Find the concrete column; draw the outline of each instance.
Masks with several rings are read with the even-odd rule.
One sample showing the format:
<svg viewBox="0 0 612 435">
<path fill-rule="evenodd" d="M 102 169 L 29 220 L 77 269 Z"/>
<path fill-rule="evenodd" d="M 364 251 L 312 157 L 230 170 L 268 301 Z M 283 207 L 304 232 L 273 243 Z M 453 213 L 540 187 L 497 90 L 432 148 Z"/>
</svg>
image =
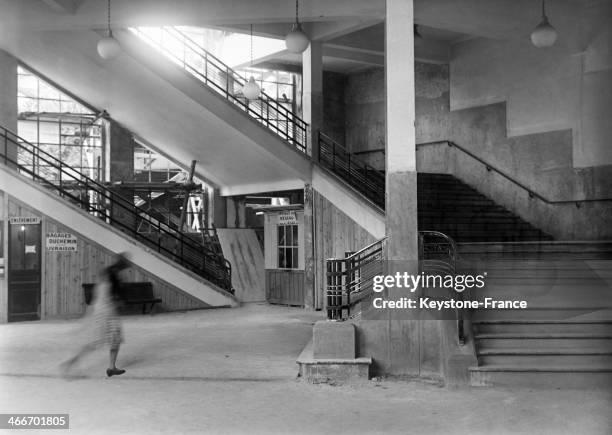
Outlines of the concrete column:
<svg viewBox="0 0 612 435">
<path fill-rule="evenodd" d="M 417 188 L 416 161 L 414 46 L 413 25 L 414 21 L 413 0 L 386 0 L 385 44 L 386 126 L 386 211 L 387 257 L 389 261 L 389 273 L 393 274 L 398 271 L 418 274 Z M 418 312 L 391 310 L 389 314 L 389 353 L 388 370 L 392 373 L 415 375 L 420 374 L 420 325 L 417 319 L 406 319 L 408 313 L 408 317 L 418 317 Z M 410 295 L 403 289 L 398 289 L 389 293 L 390 300 Z"/>
<path fill-rule="evenodd" d="M 323 79 L 322 48 L 321 43 L 312 41 L 302 57 L 303 63 L 303 119 L 309 125 L 307 146 L 308 150 L 314 161 L 318 161 L 318 149 L 317 142 L 318 130 L 322 127 L 323 113 Z"/>
<path fill-rule="evenodd" d="M 17 134 L 17 120 L 18 114 L 17 95 L 18 91 L 17 72 L 18 62 L 16 58 L 4 51 L 0 50 L 0 125 Z M 8 145 L 7 152 L 9 158 L 16 161 L 17 157 L 17 147 Z M 0 145 L 2 147 L 1 152 L 4 153 L 4 140 Z"/>
</svg>

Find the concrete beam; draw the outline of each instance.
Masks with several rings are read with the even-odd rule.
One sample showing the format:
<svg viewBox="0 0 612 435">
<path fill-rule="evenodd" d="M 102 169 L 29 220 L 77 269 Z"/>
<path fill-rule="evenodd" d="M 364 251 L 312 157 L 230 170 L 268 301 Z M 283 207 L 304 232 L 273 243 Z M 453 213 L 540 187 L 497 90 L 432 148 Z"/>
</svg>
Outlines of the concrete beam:
<svg viewBox="0 0 612 435">
<path fill-rule="evenodd" d="M 384 53 L 380 53 L 367 50 L 362 50 L 354 48 L 331 44 L 326 44 L 323 49 L 323 56 L 339 59 L 348 60 L 353 62 L 384 67 Z"/>
<path fill-rule="evenodd" d="M 305 26 L 305 30 L 311 39 L 311 40 L 323 42 L 349 34 L 377 24 L 382 20 L 378 17 L 374 17 L 366 20 L 362 19 L 358 20 L 327 22 L 319 22 L 307 23 Z"/>
<path fill-rule="evenodd" d="M 233 185 L 225 186 L 220 189 L 220 196 L 232 196 L 253 194 L 262 192 L 281 191 L 304 189 L 305 180 L 300 179 L 275 180 L 270 182 L 251 183 L 240 185 Z"/>
<path fill-rule="evenodd" d="M 55 11 L 64 13 L 75 14 L 83 2 L 83 0 L 42 0 L 45 4 Z"/>
</svg>

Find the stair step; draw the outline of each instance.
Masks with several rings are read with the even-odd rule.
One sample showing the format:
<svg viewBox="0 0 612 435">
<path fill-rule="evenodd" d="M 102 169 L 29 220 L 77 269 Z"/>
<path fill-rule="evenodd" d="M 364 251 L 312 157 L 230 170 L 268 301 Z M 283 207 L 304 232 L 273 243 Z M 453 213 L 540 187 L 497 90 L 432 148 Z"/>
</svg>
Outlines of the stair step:
<svg viewBox="0 0 612 435">
<path fill-rule="evenodd" d="M 612 385 L 612 368 L 604 365 L 591 364 L 587 365 L 577 365 L 570 367 L 554 365 L 545 366 L 541 365 L 531 366 L 495 365 L 473 367 L 469 368 L 471 386 L 504 386 L 513 387 L 569 389 L 569 388 L 609 390 Z"/>
<path fill-rule="evenodd" d="M 591 348 L 597 348 L 612 351 L 612 334 L 574 333 L 501 333 L 495 334 L 478 334 L 474 337 L 477 341 L 477 346 L 479 350 L 516 348 L 522 347 L 526 349 L 555 349 L 570 348 L 574 349 Z"/>
<path fill-rule="evenodd" d="M 580 348 L 581 349 L 570 348 L 528 349 L 530 348 L 497 348 L 493 349 L 479 349 L 477 353 L 479 364 L 484 365 L 518 365 L 537 366 L 556 365 L 562 367 L 566 366 L 570 367 L 578 365 L 585 365 L 594 364 L 602 366 L 608 366 L 612 371 L 612 350 L 608 349 L 594 348 L 590 349 Z"/>
<path fill-rule="evenodd" d="M 497 334 L 501 333 L 506 334 L 536 333 L 547 334 L 551 333 L 564 334 L 612 334 L 612 321 L 591 321 L 547 320 L 530 320 L 514 321 L 506 320 L 492 321 L 477 321 L 472 323 L 477 334 Z"/>
</svg>

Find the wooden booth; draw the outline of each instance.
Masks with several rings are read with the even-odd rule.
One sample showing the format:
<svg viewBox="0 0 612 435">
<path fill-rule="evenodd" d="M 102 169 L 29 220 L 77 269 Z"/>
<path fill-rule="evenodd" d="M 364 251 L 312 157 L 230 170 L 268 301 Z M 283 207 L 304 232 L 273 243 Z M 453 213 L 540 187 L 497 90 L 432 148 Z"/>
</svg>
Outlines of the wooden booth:
<svg viewBox="0 0 612 435">
<path fill-rule="evenodd" d="M 265 274 L 266 298 L 269 303 L 297 306 L 304 306 L 304 214 L 302 205 L 292 205 L 266 208 L 264 224 L 265 258 Z"/>
</svg>

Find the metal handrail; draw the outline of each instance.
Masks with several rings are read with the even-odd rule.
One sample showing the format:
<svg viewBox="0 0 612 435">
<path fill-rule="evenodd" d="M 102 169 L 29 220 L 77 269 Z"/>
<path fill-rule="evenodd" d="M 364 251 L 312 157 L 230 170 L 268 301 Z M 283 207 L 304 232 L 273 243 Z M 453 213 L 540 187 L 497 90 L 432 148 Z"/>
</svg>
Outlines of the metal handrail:
<svg viewBox="0 0 612 435">
<path fill-rule="evenodd" d="M 601 202 L 612 201 L 612 198 L 604 198 L 565 200 L 551 200 L 536 192 L 510 175 L 487 162 L 470 151 L 450 140 L 444 140 L 440 141 L 436 141 L 416 144 L 417 148 L 421 147 L 446 144 L 450 147 L 455 147 L 467 155 L 485 166 L 488 171 L 496 172 L 514 184 L 527 192 L 530 198 L 535 197 L 544 202 L 551 205 L 560 204 L 569 204 L 574 203 L 579 208 L 582 203 L 593 202 Z"/>
<path fill-rule="evenodd" d="M 326 289 L 327 309 L 327 317 L 331 320 L 346 320 L 360 315 L 361 310 L 353 310 L 353 307 L 372 294 L 373 277 L 384 273 L 385 243 L 387 238 L 383 238 L 369 245 L 357 252 L 340 259 L 326 259 L 326 275 L 327 285 Z"/>
<path fill-rule="evenodd" d="M 241 94 L 245 81 L 238 73 L 177 28 L 172 26 L 161 27 L 162 36 L 166 35 L 178 42 L 197 60 L 189 59 L 184 52 L 182 57 L 165 48 L 146 33 L 138 28 L 129 28 L 133 33 L 164 54 L 201 82 L 237 106 L 278 136 L 301 152 L 307 154 L 307 123 L 280 103 L 268 95 L 262 90 L 259 98 L 255 100 L 248 100 Z"/>
<path fill-rule="evenodd" d="M 384 209 L 385 193 L 385 179 L 384 175 L 374 168 L 366 163 L 350 154 L 346 148 L 323 133 L 318 131 L 318 164 L 340 177 L 379 207 Z"/>
<path fill-rule="evenodd" d="M 4 164 L 56 190 L 60 196 L 68 199 L 91 214 L 116 227 L 160 253 L 224 289 L 231 292 L 231 264 L 225 259 L 202 245 L 194 243 L 185 234 L 160 223 L 154 216 L 95 180 L 73 169 L 37 146 L 28 142 L 6 128 L 0 126 L 0 138 L 3 138 L 4 146 L 0 154 Z M 149 235 L 138 232 L 139 221 L 145 221 L 156 229 L 158 235 L 156 239 Z M 9 142 L 15 149 L 14 156 L 9 153 Z M 40 174 L 40 168 L 45 168 L 46 173 Z M 24 162 L 24 155 L 31 157 Z M 56 171 L 55 177 L 50 167 Z"/>
<path fill-rule="evenodd" d="M 450 236 L 438 231 L 419 231 L 419 263 L 420 271 L 425 274 L 446 275 L 454 276 L 456 273 L 456 263 L 458 259 L 458 252 L 456 243 Z M 457 324 L 457 340 L 460 345 L 464 345 L 466 340 L 464 324 L 464 310 L 460 309 L 455 309 Z M 449 294 L 451 299 L 456 298 L 463 301 L 463 293 L 457 292 L 453 289 L 449 289 Z"/>
</svg>

